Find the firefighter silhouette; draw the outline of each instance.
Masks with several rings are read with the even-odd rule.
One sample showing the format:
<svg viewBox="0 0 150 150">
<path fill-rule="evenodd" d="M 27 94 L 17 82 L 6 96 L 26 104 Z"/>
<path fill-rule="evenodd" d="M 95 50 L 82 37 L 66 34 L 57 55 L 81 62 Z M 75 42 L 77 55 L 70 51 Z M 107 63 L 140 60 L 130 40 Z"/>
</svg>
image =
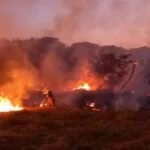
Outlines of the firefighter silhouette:
<svg viewBox="0 0 150 150">
<path fill-rule="evenodd" d="M 55 107 L 55 100 L 51 90 L 47 89 L 49 88 L 44 88 L 43 90 L 44 98 L 41 104 L 39 105 L 42 107 Z"/>
</svg>

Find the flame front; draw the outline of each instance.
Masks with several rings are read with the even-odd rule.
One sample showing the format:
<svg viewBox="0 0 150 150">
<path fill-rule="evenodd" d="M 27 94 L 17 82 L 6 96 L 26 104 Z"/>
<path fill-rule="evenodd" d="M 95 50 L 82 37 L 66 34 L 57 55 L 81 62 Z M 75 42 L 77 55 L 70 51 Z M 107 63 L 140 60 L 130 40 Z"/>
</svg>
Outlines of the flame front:
<svg viewBox="0 0 150 150">
<path fill-rule="evenodd" d="M 91 88 L 89 84 L 87 83 L 82 84 L 84 85 L 77 86 L 79 87 L 72 89 L 75 90 L 83 89 L 86 90 L 91 90 Z"/>
<path fill-rule="evenodd" d="M 10 98 L 5 97 L 1 97 L 0 95 L 0 112 L 4 112 L 15 111 L 19 111 L 23 109 L 22 107 L 18 106 L 13 106 L 13 105 L 9 99 Z"/>
</svg>

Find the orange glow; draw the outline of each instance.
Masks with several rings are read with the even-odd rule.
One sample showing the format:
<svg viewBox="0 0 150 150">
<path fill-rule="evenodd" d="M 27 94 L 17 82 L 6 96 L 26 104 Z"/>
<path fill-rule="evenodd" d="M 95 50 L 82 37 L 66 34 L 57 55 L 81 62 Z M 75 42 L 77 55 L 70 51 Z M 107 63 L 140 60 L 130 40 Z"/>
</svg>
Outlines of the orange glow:
<svg viewBox="0 0 150 150">
<path fill-rule="evenodd" d="M 19 111 L 23 109 L 22 107 L 16 105 L 15 107 L 11 102 L 8 97 L 1 97 L 0 95 L 0 112 L 4 112 L 15 111 Z"/>
<path fill-rule="evenodd" d="M 22 69 L 13 69 L 9 72 L 9 76 L 11 77 L 10 83 L 8 80 L 7 83 L 2 85 L 0 88 L 0 105 L 1 103 L 0 107 L 2 110 L 1 105 L 3 104 L 4 106 L 4 101 L 2 104 L 2 98 L 6 98 L 6 96 L 8 100 L 8 97 L 10 101 L 13 104 L 21 106 L 22 102 L 21 99 L 25 99 L 23 98 L 28 97 L 28 91 L 31 89 L 36 89 L 34 88 L 38 87 L 38 81 L 36 77 L 35 76 L 37 75 L 33 75 L 30 71 Z"/>
<path fill-rule="evenodd" d="M 73 90 L 77 90 L 82 89 L 87 90 L 91 90 L 91 86 L 87 83 L 84 83 L 84 84 L 77 87 L 78 88 L 73 88 Z"/>
</svg>

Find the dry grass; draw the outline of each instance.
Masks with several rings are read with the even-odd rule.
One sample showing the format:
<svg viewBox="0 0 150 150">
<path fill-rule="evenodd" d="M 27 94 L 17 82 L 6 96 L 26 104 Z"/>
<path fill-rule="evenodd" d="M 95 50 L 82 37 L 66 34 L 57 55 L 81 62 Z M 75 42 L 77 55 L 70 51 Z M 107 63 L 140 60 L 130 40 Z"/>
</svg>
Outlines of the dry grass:
<svg viewBox="0 0 150 150">
<path fill-rule="evenodd" d="M 75 111 L 63 110 L 57 110 L 34 111 L 28 111 L 5 113 L 0 113 L 0 150 L 137 150 L 141 150 L 150 149 L 150 112 L 146 111 L 147 112 L 109 112 L 99 113 Z"/>
</svg>

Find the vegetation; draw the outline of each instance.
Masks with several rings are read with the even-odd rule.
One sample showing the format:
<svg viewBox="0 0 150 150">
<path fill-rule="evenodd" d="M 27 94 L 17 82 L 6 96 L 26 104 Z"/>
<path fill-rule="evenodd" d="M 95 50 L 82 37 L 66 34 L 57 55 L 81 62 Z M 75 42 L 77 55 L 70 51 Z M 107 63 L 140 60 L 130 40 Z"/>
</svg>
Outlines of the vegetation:
<svg viewBox="0 0 150 150">
<path fill-rule="evenodd" d="M 88 78 L 90 77 L 99 80 L 105 77 L 109 78 L 106 84 L 107 84 L 112 86 L 118 84 L 128 72 L 128 66 L 130 62 L 130 57 L 124 49 L 113 46 L 100 46 L 90 43 L 82 42 L 84 43 L 75 43 L 69 46 L 66 45 L 60 42 L 58 39 L 50 37 L 41 37 L 43 38 L 33 39 L 35 38 L 24 40 L 11 40 L 13 41 L 5 40 L 0 40 L 0 72 L 1 77 L 0 80 L 0 86 L 3 86 L 8 83 L 13 81 L 14 79 L 12 76 L 11 72 L 16 69 L 19 70 L 32 70 L 32 72 L 40 78 L 40 81 L 44 82 L 48 85 L 54 89 L 60 90 L 64 89 L 64 84 L 70 84 L 70 82 L 78 82 L 82 78 Z M 88 75 L 83 75 L 88 71 Z M 99 83 L 101 88 L 101 81 L 100 83 Z M 85 79 L 83 80 L 89 80 Z"/>
<path fill-rule="evenodd" d="M 65 110 L 59 109 L 60 110 L 37 110 L 16 112 L 2 113 L 0 115 L 0 149 L 3 150 L 67 150 L 129 150 L 135 150 L 139 149 L 141 150 L 150 149 L 150 118 L 150 112 L 146 111 L 147 112 L 104 112 L 98 113 L 94 112 Z"/>
<path fill-rule="evenodd" d="M 97 55 L 90 60 L 92 60 L 91 67 L 96 76 L 100 78 L 107 78 L 106 83 L 104 84 L 106 84 L 113 87 L 115 85 L 121 82 L 128 73 L 129 65 L 133 62 L 130 59 L 130 55 L 128 54 L 119 54 L 115 53 L 111 52 L 113 53 L 106 53 Z"/>
</svg>

